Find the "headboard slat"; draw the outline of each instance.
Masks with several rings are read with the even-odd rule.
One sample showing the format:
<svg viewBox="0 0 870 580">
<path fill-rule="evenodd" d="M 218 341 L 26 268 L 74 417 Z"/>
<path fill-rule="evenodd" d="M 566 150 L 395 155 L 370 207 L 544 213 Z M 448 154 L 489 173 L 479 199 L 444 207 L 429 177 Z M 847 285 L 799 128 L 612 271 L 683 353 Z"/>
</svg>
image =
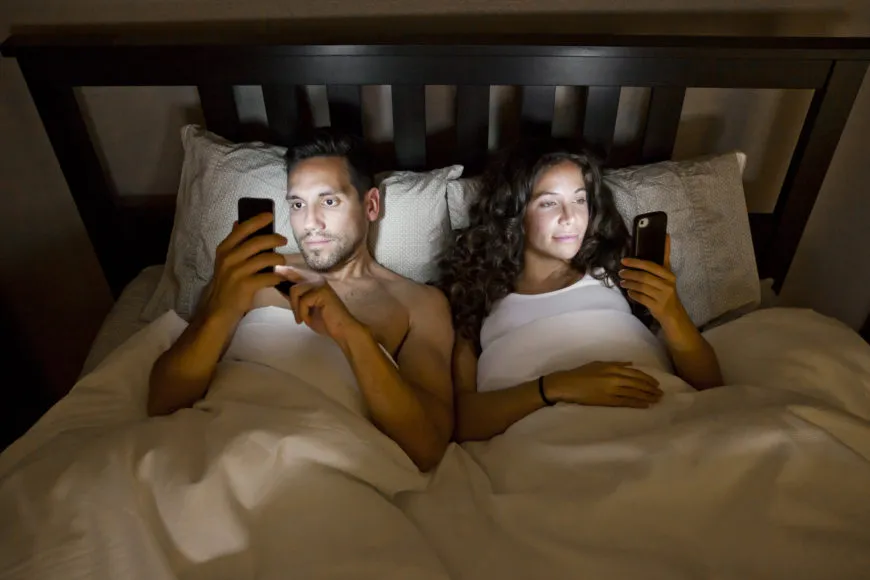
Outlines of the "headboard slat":
<svg viewBox="0 0 870 580">
<path fill-rule="evenodd" d="M 555 86 L 522 86 L 522 93 L 521 120 L 522 134 L 532 136 L 551 136 L 552 128 L 555 105 Z"/>
<path fill-rule="evenodd" d="M 459 85 L 456 92 L 456 143 L 458 160 L 465 166 L 464 175 L 470 175 L 481 170 L 485 162 L 488 147 L 489 121 L 490 87 L 486 85 Z"/>
<path fill-rule="evenodd" d="M 331 126 L 358 135 L 363 135 L 362 124 L 361 97 L 361 87 L 357 85 L 331 85 L 327 85 L 327 95 L 329 106 L 330 122 Z"/>
<path fill-rule="evenodd" d="M 775 220 L 778 225 L 766 262 L 772 265 L 775 282 L 773 288 L 777 293 L 781 289 L 827 172 L 856 97 L 868 68 L 868 61 L 840 61 L 832 63 L 830 76 L 824 87 L 816 91 L 812 100 L 774 211 Z"/>
<path fill-rule="evenodd" d="M 286 84 L 270 84 L 262 86 L 263 99 L 270 132 L 275 143 L 282 145 L 289 145 L 300 128 L 300 116 L 299 91 L 302 87 Z"/>
<path fill-rule="evenodd" d="M 418 170 L 426 168 L 426 128 L 425 85 L 392 85 L 392 98 L 394 137 L 396 160 L 399 169 L 410 170 Z"/>
<path fill-rule="evenodd" d="M 655 87 L 651 92 L 641 156 L 641 163 L 651 163 L 669 160 L 673 152 L 679 126 L 686 91 L 685 87 Z"/>
<path fill-rule="evenodd" d="M 198 85 L 198 91 L 207 129 L 229 140 L 233 141 L 239 138 L 240 121 L 233 86 L 221 84 Z"/>
<path fill-rule="evenodd" d="M 620 86 L 592 86 L 587 89 L 586 108 L 584 115 L 583 129 L 585 142 L 606 159 L 612 148 L 620 96 Z"/>
<path fill-rule="evenodd" d="M 105 274 L 107 282 L 114 297 L 118 297 L 125 284 L 137 271 L 131 271 L 130 264 L 135 264 L 137 256 L 132 254 L 125 256 L 127 249 L 122 232 L 118 232 L 113 192 L 97 155 L 72 87 L 56 86 L 32 81 L 29 67 L 25 59 L 20 59 L 21 68 L 55 154 L 92 245 Z"/>
</svg>

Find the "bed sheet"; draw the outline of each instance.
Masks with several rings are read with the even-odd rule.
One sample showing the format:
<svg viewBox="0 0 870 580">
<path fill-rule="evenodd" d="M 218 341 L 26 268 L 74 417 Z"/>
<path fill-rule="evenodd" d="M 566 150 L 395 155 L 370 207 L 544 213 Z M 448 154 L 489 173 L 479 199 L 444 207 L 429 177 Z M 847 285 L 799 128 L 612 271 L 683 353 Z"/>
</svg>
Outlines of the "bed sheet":
<svg viewBox="0 0 870 580">
<path fill-rule="evenodd" d="M 92 345 L 82 369 L 81 376 L 88 374 L 114 350 L 138 331 L 145 327 L 148 323 L 140 319 L 143 310 L 156 289 L 164 269 L 164 264 L 145 267 L 125 288 L 105 319 Z"/>
<path fill-rule="evenodd" d="M 0 578 L 146 578 L 286 578 L 288 569 L 300 578 L 501 578 L 794 579 L 861 578 L 870 567 L 870 503 L 870 347 L 844 325 L 809 311 L 782 309 L 759 311 L 706 334 L 719 355 L 728 386 L 698 394 L 673 375 L 658 375 L 666 394 L 659 406 L 645 410 L 558 405 L 532 414 L 489 442 L 450 446 L 438 470 L 421 475 L 399 448 L 365 419 L 349 368 L 335 345 L 313 333 L 302 338 L 288 310 L 264 307 L 244 318 L 204 401 L 168 417 L 145 420 L 149 367 L 186 326 L 172 311 L 125 342 L 0 459 Z M 511 355 L 522 343 L 504 343 L 504 361 L 522 377 L 528 357 Z"/>
</svg>

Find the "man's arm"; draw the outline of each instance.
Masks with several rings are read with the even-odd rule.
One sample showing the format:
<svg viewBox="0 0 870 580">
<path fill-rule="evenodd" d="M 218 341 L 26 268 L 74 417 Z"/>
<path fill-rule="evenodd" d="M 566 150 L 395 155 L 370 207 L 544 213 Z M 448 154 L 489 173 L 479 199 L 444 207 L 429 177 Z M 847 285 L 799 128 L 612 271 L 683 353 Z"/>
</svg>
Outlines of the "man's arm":
<svg viewBox="0 0 870 580">
<path fill-rule="evenodd" d="M 342 349 L 352 368 L 375 425 L 401 447 L 422 472 L 435 467 L 442 457 L 450 440 L 453 426 L 452 391 L 450 371 L 450 354 L 452 347 L 453 333 L 446 299 L 435 289 L 426 289 L 426 300 L 419 303 L 411 318 L 411 329 L 399 356 L 398 369 L 380 347 L 367 327 L 354 318 L 328 284 L 316 286 L 300 283 L 291 290 L 291 302 L 298 321 L 303 321 L 315 330 L 332 337 Z"/>
<path fill-rule="evenodd" d="M 229 342 L 239 321 L 252 306 L 255 293 L 260 289 L 273 286 L 285 278 L 273 273 L 259 273 L 261 269 L 285 263 L 284 258 L 270 250 L 285 244 L 287 240 L 279 235 L 249 236 L 272 221 L 272 214 L 262 214 L 240 224 L 235 224 L 230 234 L 217 248 L 214 278 L 205 292 L 197 315 L 173 346 L 159 357 L 151 371 L 147 407 L 149 416 L 169 414 L 181 408 L 191 406 L 205 395 L 220 358 Z"/>
<path fill-rule="evenodd" d="M 189 407 L 205 395 L 221 356 L 233 333 L 236 323 L 224 317 L 214 317 L 198 316 L 188 326 L 173 346 L 158 358 L 150 374 L 150 385 L 147 406 L 148 416 L 169 414 L 181 408 Z"/>
<path fill-rule="evenodd" d="M 451 438 L 453 427 L 453 403 L 450 367 L 453 333 L 447 300 L 435 289 L 426 289 L 427 301 L 419 305 L 412 315 L 409 334 L 399 354 L 397 368 L 381 349 L 368 329 L 362 326 L 339 342 L 353 369 L 375 425 L 399 444 L 422 471 L 427 471 L 435 467 L 442 457 Z"/>
</svg>

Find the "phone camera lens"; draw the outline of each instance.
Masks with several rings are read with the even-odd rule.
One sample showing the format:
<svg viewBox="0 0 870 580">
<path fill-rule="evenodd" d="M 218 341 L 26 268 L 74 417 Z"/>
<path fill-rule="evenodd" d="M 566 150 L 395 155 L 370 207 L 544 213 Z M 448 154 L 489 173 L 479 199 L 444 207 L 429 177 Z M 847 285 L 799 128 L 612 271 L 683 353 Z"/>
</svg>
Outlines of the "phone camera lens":
<svg viewBox="0 0 870 580">
<path fill-rule="evenodd" d="M 640 220 L 638 225 L 642 228 L 647 227 L 648 223 L 649 223 L 647 218 L 644 218 Z"/>
</svg>

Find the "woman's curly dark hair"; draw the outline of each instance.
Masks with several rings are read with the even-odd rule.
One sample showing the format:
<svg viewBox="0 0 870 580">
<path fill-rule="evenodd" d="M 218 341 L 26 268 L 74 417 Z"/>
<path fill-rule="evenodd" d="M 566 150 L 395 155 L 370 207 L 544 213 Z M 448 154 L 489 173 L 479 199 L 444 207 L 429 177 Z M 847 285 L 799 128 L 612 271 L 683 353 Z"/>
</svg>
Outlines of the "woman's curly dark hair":
<svg viewBox="0 0 870 580">
<path fill-rule="evenodd" d="M 599 161 L 585 151 L 578 151 L 555 139 L 522 142 L 501 152 L 485 170 L 479 195 L 470 208 L 470 226 L 455 233 L 439 262 L 441 276 L 437 284 L 449 299 L 455 328 L 459 335 L 479 346 L 479 337 L 482 324 L 496 302 L 515 290 L 517 280 L 524 267 L 525 232 L 524 225 L 525 210 L 532 196 L 534 184 L 545 170 L 567 160 L 581 168 L 586 186 L 589 221 L 581 248 L 571 262 L 574 267 L 610 284 L 617 283 L 621 259 L 628 254 L 630 243 L 629 233 L 614 203 L 611 193 L 603 186 Z"/>
</svg>

